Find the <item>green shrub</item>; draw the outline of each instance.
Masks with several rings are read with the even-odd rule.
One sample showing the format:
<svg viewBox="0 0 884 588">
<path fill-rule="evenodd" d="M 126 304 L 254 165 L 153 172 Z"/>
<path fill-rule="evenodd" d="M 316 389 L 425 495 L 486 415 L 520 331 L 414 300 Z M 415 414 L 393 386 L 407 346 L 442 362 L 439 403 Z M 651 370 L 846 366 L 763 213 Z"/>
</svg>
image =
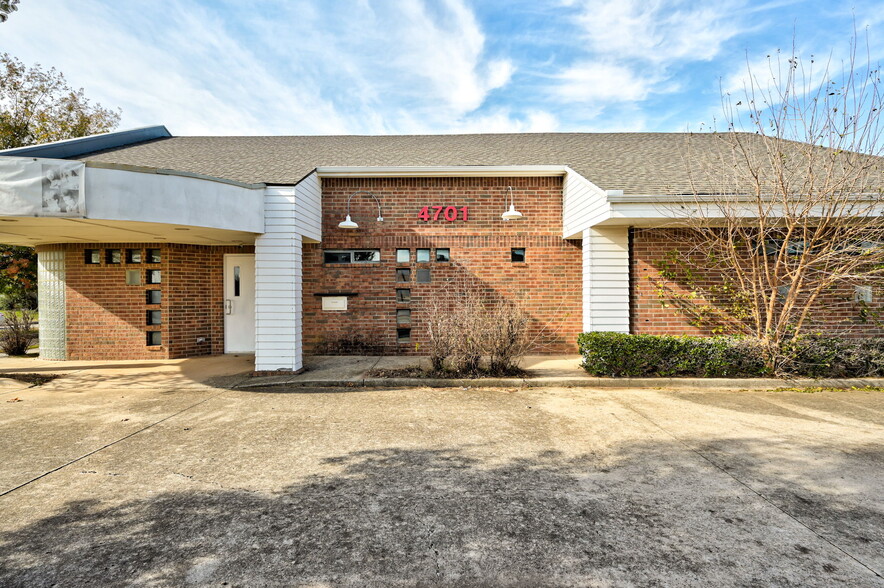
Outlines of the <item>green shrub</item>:
<svg viewBox="0 0 884 588">
<path fill-rule="evenodd" d="M 799 337 L 786 342 L 783 347 L 781 364 L 783 373 L 817 378 L 874 377 L 884 375 L 884 338 L 846 339 L 812 335 Z"/>
<path fill-rule="evenodd" d="M 636 335 L 606 332 L 581 333 L 578 342 L 583 361 L 581 365 L 590 374 L 596 376 L 641 377 L 759 377 L 772 375 L 766 367 L 764 347 L 757 340 L 732 337 L 695 337 Z M 793 339 L 784 344 L 777 362 L 779 367 L 777 375 L 821 378 L 884 377 L 884 338 L 844 339 L 836 337 L 807 336 Z"/>
</svg>

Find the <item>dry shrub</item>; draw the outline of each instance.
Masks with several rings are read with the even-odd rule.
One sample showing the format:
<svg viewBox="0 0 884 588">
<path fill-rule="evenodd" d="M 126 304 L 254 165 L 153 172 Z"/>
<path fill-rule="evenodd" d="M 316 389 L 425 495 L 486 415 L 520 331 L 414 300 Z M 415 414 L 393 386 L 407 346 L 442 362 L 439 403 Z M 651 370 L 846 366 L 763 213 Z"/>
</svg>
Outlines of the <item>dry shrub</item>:
<svg viewBox="0 0 884 588">
<path fill-rule="evenodd" d="M 0 349 L 9 356 L 20 355 L 25 355 L 30 347 L 38 340 L 38 332 L 34 328 L 34 316 L 32 311 L 26 310 L 10 311 L 2 314 L 6 324 L 0 331 Z"/>
<path fill-rule="evenodd" d="M 497 375 L 507 375 L 515 371 L 529 344 L 527 334 L 529 317 L 516 304 L 501 299 L 475 279 L 466 276 L 453 281 L 452 287 L 445 289 L 445 293 L 429 302 L 429 315 L 426 320 L 429 343 L 429 353 L 433 371 L 440 372 L 447 368 L 459 374 L 474 375 L 480 373 L 482 357 L 488 357 L 488 372 Z"/>
<path fill-rule="evenodd" d="M 456 330 L 453 324 L 453 317 L 448 306 L 441 300 L 433 297 L 429 304 L 429 312 L 426 318 L 426 324 L 429 343 L 429 355 L 433 372 L 440 372 L 444 369 L 446 359 L 451 356 L 456 346 Z"/>
<path fill-rule="evenodd" d="M 488 323 L 485 333 L 485 350 L 489 358 L 489 370 L 493 373 L 505 374 L 514 370 L 526 351 L 529 343 L 527 334 L 528 328 L 528 317 L 524 311 L 516 305 L 499 300 L 487 313 Z"/>
</svg>

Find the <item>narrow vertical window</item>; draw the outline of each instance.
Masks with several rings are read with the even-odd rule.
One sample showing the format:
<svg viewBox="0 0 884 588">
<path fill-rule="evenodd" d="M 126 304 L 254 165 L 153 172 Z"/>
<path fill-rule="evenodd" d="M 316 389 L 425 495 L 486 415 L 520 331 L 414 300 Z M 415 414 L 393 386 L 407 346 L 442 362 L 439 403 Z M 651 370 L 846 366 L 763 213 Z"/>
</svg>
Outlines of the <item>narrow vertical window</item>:
<svg viewBox="0 0 884 588">
<path fill-rule="evenodd" d="M 234 284 L 234 297 L 240 297 L 240 266 L 234 266 L 233 276 Z"/>
</svg>

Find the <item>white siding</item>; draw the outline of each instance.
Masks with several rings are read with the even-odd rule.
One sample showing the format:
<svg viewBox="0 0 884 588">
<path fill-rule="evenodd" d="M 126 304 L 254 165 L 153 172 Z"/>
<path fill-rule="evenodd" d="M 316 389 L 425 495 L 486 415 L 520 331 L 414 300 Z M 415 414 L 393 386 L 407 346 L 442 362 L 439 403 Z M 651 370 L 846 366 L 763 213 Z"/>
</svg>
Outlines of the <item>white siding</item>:
<svg viewBox="0 0 884 588">
<path fill-rule="evenodd" d="M 321 203 L 321 187 L 318 175 L 314 172 L 302 180 L 295 188 L 295 195 L 296 207 L 295 218 L 297 231 L 303 237 L 306 242 L 321 242 L 321 218 L 322 214 Z"/>
<path fill-rule="evenodd" d="M 583 230 L 583 331 L 611 331 L 629 333 L 629 276 L 628 227 L 598 227 Z"/>
<path fill-rule="evenodd" d="M 584 230 L 608 218 L 611 210 L 605 191 L 596 186 L 579 174 L 569 169 L 564 179 L 563 198 L 563 238 L 578 238 Z"/>
<path fill-rule="evenodd" d="M 256 266 L 256 352 L 255 371 L 296 371 L 302 369 L 302 236 L 298 229 L 296 189 L 292 187 L 274 188 L 265 189 L 265 233 L 258 237 L 255 244 Z"/>
<path fill-rule="evenodd" d="M 264 198 L 264 219 L 265 233 L 256 239 L 256 371 L 297 371 L 303 367 L 302 245 L 304 241 L 318 243 L 321 239 L 321 185 L 315 171 L 294 187 L 267 187 Z"/>
</svg>

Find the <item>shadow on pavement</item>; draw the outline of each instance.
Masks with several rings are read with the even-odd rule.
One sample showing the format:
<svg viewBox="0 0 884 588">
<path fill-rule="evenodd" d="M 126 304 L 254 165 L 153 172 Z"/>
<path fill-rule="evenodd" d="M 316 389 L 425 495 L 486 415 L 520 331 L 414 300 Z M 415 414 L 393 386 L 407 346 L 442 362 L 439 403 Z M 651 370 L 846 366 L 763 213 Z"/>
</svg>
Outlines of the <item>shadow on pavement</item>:
<svg viewBox="0 0 884 588">
<path fill-rule="evenodd" d="M 869 585 L 875 578 L 801 528 L 784 529 L 789 520 L 722 477 L 705 484 L 711 470 L 695 461 L 666 459 L 679 449 L 657 443 L 622 447 L 614 462 L 589 455 L 574 459 L 550 450 L 532 458 L 493 463 L 471 457 L 459 449 L 435 450 L 392 449 L 354 452 L 325 461 L 338 473 L 312 476 L 275 493 L 225 489 L 162 493 L 110 507 L 95 499 L 69 502 L 62 511 L 0 536 L 0 586 L 98 585 L 180 585 L 189 583 L 221 585 L 402 586 L 772 585 L 787 586 Z M 814 499 L 815 516 L 848 516 L 871 530 L 883 528 L 882 513 L 863 508 Z"/>
</svg>

